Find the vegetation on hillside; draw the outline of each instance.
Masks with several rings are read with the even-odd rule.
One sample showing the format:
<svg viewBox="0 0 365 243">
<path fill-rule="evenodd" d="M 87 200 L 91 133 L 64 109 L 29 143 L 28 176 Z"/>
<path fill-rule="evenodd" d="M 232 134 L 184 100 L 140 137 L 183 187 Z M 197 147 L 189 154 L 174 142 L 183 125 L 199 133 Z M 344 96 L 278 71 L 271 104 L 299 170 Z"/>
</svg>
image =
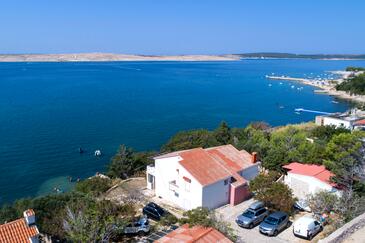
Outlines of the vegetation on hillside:
<svg viewBox="0 0 365 243">
<path fill-rule="evenodd" d="M 337 91 L 338 90 L 345 91 L 351 94 L 360 95 L 365 95 L 365 73 L 361 73 L 363 74 L 356 75 L 352 77 L 350 77 L 346 80 L 336 86 Z"/>
<path fill-rule="evenodd" d="M 280 181 L 277 181 L 278 177 L 278 173 L 271 172 L 269 173 L 263 173 L 259 174 L 256 178 L 251 181 L 249 185 L 249 190 L 254 193 L 254 198 L 258 200 L 263 202 L 270 210 L 274 210 L 283 211 L 289 213 L 293 212 L 293 206 L 296 200 L 293 196 L 291 189 L 287 185 Z"/>
<path fill-rule="evenodd" d="M 365 68 L 361 67 L 354 67 L 350 66 L 346 68 L 346 71 L 357 72 L 361 71 L 365 71 Z"/>
</svg>

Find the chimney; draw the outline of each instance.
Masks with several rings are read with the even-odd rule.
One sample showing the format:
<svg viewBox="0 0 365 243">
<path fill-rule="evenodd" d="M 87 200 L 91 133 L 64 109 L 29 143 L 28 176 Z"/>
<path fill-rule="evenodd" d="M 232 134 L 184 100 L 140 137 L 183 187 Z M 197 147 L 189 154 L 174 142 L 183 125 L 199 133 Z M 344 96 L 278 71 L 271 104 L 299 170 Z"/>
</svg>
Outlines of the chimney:
<svg viewBox="0 0 365 243">
<path fill-rule="evenodd" d="M 251 156 L 252 154 L 252 160 L 251 161 L 252 163 L 256 163 L 257 161 L 257 152 L 252 152 Z"/>
<path fill-rule="evenodd" d="M 31 209 L 29 209 L 25 211 L 24 210 L 23 215 L 25 220 L 28 225 L 29 226 L 35 224 L 35 214 L 33 210 Z"/>
</svg>

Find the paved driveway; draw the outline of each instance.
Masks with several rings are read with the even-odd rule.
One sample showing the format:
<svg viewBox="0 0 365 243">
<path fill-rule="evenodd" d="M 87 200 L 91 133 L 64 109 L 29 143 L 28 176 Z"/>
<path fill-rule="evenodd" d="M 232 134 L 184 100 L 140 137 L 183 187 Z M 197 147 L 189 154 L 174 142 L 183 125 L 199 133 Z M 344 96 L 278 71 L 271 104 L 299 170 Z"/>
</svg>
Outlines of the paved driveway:
<svg viewBox="0 0 365 243">
<path fill-rule="evenodd" d="M 308 243 L 309 241 L 295 237 L 292 232 L 292 226 L 279 233 L 279 235 L 275 237 L 270 237 L 263 235 L 259 232 L 258 225 L 252 229 L 247 229 L 239 227 L 235 222 L 236 217 L 249 207 L 255 200 L 251 199 L 240 204 L 235 206 L 227 205 L 217 209 L 216 211 L 224 221 L 228 222 L 232 227 L 235 231 L 240 240 L 239 242 L 245 242 L 249 243 L 253 242 L 274 243 L 290 242 L 297 243 Z"/>
</svg>

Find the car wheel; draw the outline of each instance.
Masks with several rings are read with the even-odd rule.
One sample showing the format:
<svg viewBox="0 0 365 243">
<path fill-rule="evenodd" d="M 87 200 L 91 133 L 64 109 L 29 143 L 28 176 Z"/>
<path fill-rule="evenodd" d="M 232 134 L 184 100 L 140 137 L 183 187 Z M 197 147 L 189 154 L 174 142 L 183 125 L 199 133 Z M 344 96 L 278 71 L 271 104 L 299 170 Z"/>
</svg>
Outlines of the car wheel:
<svg viewBox="0 0 365 243">
<path fill-rule="evenodd" d="M 278 230 L 275 230 L 273 234 L 273 236 L 277 236 L 278 234 Z"/>
<path fill-rule="evenodd" d="M 322 232 L 323 230 L 323 226 L 320 226 L 319 232 Z"/>
<path fill-rule="evenodd" d="M 290 221 L 288 221 L 286 225 L 286 228 L 289 228 L 290 226 Z"/>
<path fill-rule="evenodd" d="M 313 236 L 312 234 L 308 234 L 307 238 L 308 240 L 312 240 Z"/>
<path fill-rule="evenodd" d="M 254 223 L 250 223 L 248 227 L 250 228 L 248 229 L 252 229 L 254 225 L 252 224 Z"/>
<path fill-rule="evenodd" d="M 145 234 L 145 232 L 143 231 L 139 231 L 138 234 L 140 236 L 144 236 Z"/>
</svg>

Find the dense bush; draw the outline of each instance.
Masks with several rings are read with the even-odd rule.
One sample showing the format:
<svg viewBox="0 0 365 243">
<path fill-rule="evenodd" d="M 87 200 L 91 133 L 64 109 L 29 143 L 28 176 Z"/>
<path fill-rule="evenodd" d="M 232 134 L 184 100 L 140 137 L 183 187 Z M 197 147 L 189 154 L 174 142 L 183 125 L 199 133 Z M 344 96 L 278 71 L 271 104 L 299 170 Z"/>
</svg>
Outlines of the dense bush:
<svg viewBox="0 0 365 243">
<path fill-rule="evenodd" d="M 269 209 L 283 211 L 289 213 L 293 212 L 293 206 L 296 200 L 293 195 L 291 189 L 287 185 L 282 182 L 276 181 L 278 174 L 270 172 L 272 173 L 266 174 L 262 173 L 250 182 L 249 186 L 249 190 L 254 194 L 254 198 L 258 200 L 263 202 Z"/>
<path fill-rule="evenodd" d="M 78 182 L 75 187 L 75 191 L 77 191 L 85 194 L 89 194 L 92 196 L 98 196 L 103 193 L 107 191 L 112 185 L 111 180 L 107 178 L 102 178 L 97 176 Z"/>
<path fill-rule="evenodd" d="M 336 86 L 336 89 L 339 90 L 345 91 L 351 94 L 365 95 L 365 73 L 363 73 L 349 78 Z"/>
</svg>

